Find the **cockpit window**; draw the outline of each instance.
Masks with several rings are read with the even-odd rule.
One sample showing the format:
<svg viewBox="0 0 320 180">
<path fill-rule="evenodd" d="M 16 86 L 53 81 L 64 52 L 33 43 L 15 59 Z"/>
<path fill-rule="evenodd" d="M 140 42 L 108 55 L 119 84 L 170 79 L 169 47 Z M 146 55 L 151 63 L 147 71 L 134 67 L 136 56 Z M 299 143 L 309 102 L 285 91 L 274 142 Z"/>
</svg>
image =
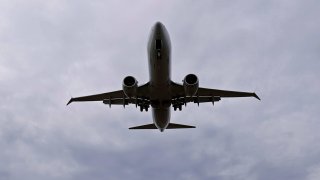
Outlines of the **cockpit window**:
<svg viewBox="0 0 320 180">
<path fill-rule="evenodd" d="M 162 41 L 159 39 L 157 39 L 156 42 L 156 49 L 160 50 L 162 47 Z"/>
</svg>

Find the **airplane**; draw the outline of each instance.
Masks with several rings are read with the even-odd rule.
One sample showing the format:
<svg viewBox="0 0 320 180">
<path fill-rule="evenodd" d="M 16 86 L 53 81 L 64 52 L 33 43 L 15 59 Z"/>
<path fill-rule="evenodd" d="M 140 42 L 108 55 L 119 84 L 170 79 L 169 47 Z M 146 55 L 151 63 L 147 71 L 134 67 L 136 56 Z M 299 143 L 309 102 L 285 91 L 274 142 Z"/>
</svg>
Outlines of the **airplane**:
<svg viewBox="0 0 320 180">
<path fill-rule="evenodd" d="M 244 92 L 224 90 L 204 88 L 199 86 L 199 78 L 194 74 L 189 74 L 184 77 L 182 85 L 171 80 L 171 41 L 166 27 L 160 22 L 156 22 L 153 26 L 150 33 L 147 48 L 148 54 L 149 80 L 150 81 L 138 87 L 138 81 L 132 76 L 127 76 L 123 79 L 122 86 L 122 90 L 80 97 L 71 98 L 67 104 L 68 105 L 73 102 L 92 101 L 101 101 L 110 107 L 113 105 L 123 105 L 123 107 L 130 104 L 133 104 L 137 107 L 139 107 L 141 112 L 145 110 L 146 112 L 151 106 L 152 110 L 153 122 L 154 123 L 132 127 L 128 129 L 157 129 L 162 132 L 166 129 L 195 128 L 195 126 L 171 123 L 170 118 L 171 106 L 174 111 L 178 110 L 182 111 L 182 106 L 192 102 L 197 104 L 202 103 L 211 102 L 214 106 L 214 103 L 221 100 L 221 98 L 238 97 L 254 97 L 259 100 L 261 99 L 253 92 Z"/>
</svg>

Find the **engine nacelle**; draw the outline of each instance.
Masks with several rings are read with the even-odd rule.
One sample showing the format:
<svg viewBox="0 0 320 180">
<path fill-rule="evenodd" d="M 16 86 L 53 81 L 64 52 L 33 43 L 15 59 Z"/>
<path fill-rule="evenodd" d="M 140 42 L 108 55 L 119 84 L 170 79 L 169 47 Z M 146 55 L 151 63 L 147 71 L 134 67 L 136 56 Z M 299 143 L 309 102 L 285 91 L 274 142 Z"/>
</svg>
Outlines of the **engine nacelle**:
<svg viewBox="0 0 320 180">
<path fill-rule="evenodd" d="M 196 75 L 192 74 L 189 74 L 184 78 L 183 83 L 184 89 L 186 96 L 194 96 L 197 92 L 199 85 L 198 77 Z"/>
<path fill-rule="evenodd" d="M 123 83 L 122 85 L 124 94 L 129 98 L 134 97 L 135 97 L 137 93 L 138 81 L 132 76 L 128 76 L 124 78 Z"/>
</svg>

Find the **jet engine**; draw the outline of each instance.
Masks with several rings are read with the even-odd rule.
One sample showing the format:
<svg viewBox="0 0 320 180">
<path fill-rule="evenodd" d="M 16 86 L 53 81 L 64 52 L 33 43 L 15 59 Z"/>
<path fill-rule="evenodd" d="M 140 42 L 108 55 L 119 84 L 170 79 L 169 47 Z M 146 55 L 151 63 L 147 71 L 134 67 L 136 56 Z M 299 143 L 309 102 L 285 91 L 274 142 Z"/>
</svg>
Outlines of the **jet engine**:
<svg viewBox="0 0 320 180">
<path fill-rule="evenodd" d="M 194 96 L 197 92 L 199 85 L 198 77 L 196 75 L 192 74 L 189 74 L 184 78 L 183 83 L 184 89 L 186 96 Z"/>
<path fill-rule="evenodd" d="M 123 91 L 125 95 L 129 98 L 136 96 L 137 89 L 138 85 L 138 81 L 132 76 L 128 76 L 124 78 L 122 86 L 123 86 Z"/>
</svg>

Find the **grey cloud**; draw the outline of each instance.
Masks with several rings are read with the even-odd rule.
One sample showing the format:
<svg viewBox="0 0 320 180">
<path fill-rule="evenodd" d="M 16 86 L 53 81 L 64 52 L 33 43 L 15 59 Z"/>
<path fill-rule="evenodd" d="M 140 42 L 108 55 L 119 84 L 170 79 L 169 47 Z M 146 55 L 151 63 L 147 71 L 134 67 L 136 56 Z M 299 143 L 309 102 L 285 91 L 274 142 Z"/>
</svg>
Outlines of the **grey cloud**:
<svg viewBox="0 0 320 180">
<path fill-rule="evenodd" d="M 319 22 L 318 1 L 206 1 L 199 3 L 188 1 L 125 2 L 111 1 L 62 1 L 42 2 L 2 1 L 0 7 L 0 90 L 1 95 L 0 112 L 0 179 L 176 179 L 319 179 L 319 137 L 318 133 L 319 83 Z M 128 131 L 128 127 L 151 122 L 151 114 L 138 112 L 134 107 L 114 107 L 110 109 L 101 103 L 89 103 L 65 105 L 71 95 L 76 96 L 120 89 L 123 77 L 130 74 L 136 77 L 140 84 L 148 81 L 146 45 L 150 27 L 156 21 L 162 21 L 170 32 L 173 48 L 172 61 L 173 79 L 180 82 L 187 73 L 196 73 L 200 78 L 200 85 L 216 88 L 255 91 L 262 97 L 261 103 L 251 99 L 225 99 L 215 105 L 203 105 L 199 108 L 195 105 L 189 105 L 181 112 L 172 113 L 172 122 L 197 125 L 197 129 L 183 131 Z"/>
</svg>

